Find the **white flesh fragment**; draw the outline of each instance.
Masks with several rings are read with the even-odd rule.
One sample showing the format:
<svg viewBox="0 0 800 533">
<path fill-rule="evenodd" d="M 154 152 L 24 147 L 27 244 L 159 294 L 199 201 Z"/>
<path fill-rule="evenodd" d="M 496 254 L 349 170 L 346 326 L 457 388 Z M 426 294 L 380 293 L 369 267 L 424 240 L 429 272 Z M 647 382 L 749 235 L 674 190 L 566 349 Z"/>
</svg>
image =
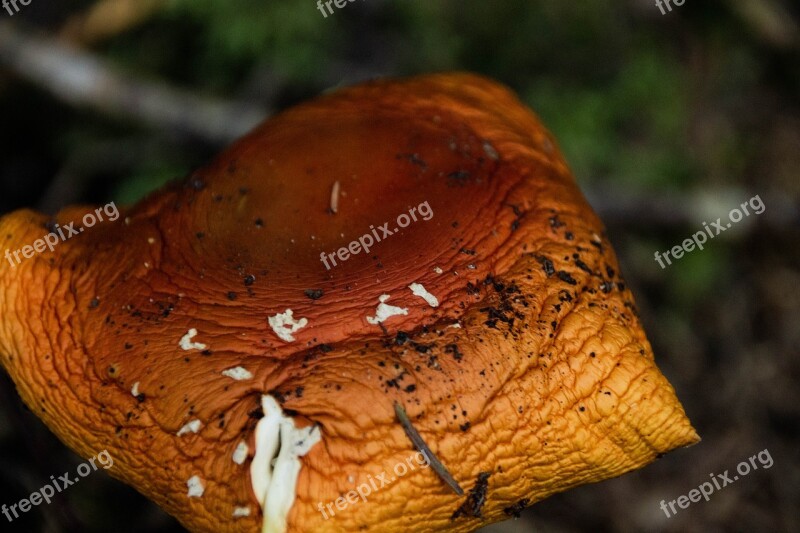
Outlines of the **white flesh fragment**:
<svg viewBox="0 0 800 533">
<path fill-rule="evenodd" d="M 253 374 L 246 369 L 240 366 L 238 366 L 222 371 L 222 375 L 233 379 L 238 381 L 242 380 L 253 379 Z"/>
<path fill-rule="evenodd" d="M 302 318 L 299 320 L 294 320 L 293 315 L 293 311 L 290 309 L 286 309 L 285 313 L 279 313 L 268 318 L 269 324 L 278 337 L 287 342 L 293 342 L 295 339 L 293 335 L 294 333 L 308 324 L 308 320 L 306 318 Z"/>
<path fill-rule="evenodd" d="M 240 441 L 232 455 L 232 459 L 235 463 L 240 465 L 244 463 L 249 453 L 249 447 L 245 441 Z"/>
<path fill-rule="evenodd" d="M 195 328 L 191 328 L 180 340 L 179 345 L 183 350 L 188 351 L 193 349 L 200 350 L 205 350 L 208 345 L 201 343 L 191 341 L 198 333 Z"/>
<path fill-rule="evenodd" d="M 195 419 L 186 424 L 177 432 L 177 436 L 182 436 L 189 433 L 196 433 L 201 429 L 202 424 L 201 420 Z"/>
<path fill-rule="evenodd" d="M 414 295 L 422 298 L 432 307 L 438 307 L 439 303 L 438 299 L 433 295 L 426 290 L 424 286 L 418 283 L 412 283 L 409 287 Z"/>
<path fill-rule="evenodd" d="M 188 490 L 187 495 L 189 497 L 202 497 L 205 489 L 204 483 L 200 477 L 195 475 L 187 480 L 187 486 Z"/>
<path fill-rule="evenodd" d="M 401 315 L 408 315 L 408 309 L 389 305 L 385 303 L 390 297 L 388 294 L 382 294 L 379 298 L 379 304 L 376 310 L 376 315 L 373 317 L 366 317 L 367 322 L 374 325 L 383 322 L 392 316 Z"/>
</svg>

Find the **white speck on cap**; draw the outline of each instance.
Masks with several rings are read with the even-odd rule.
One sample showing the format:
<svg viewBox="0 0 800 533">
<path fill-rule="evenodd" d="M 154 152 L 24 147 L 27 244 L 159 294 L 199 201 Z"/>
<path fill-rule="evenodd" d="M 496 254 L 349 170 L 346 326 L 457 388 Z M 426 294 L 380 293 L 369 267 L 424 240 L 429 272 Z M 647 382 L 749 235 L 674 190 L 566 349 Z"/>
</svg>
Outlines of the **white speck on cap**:
<svg viewBox="0 0 800 533">
<path fill-rule="evenodd" d="M 253 377 L 252 373 L 240 366 L 238 366 L 222 371 L 221 375 L 237 380 L 243 380 L 252 379 Z"/>
<path fill-rule="evenodd" d="M 482 146 L 484 151 L 489 158 L 495 161 L 499 160 L 499 155 L 496 150 L 489 141 L 484 141 Z"/>
<path fill-rule="evenodd" d="M 194 349 L 199 350 L 205 350 L 207 347 L 207 345 L 202 343 L 192 342 L 192 340 L 198 333 L 195 328 L 191 328 L 180 340 L 179 344 L 182 349 L 186 351 Z"/>
<path fill-rule="evenodd" d="M 424 288 L 424 286 L 418 283 L 413 283 L 407 287 L 411 290 L 413 294 L 422 298 L 432 307 L 438 307 L 439 303 L 438 299 Z"/>
<path fill-rule="evenodd" d="M 251 513 L 250 508 L 248 507 L 235 507 L 232 516 L 235 518 L 245 517 L 249 517 Z"/>
<path fill-rule="evenodd" d="M 269 324 L 278 337 L 287 342 L 293 342 L 295 339 L 293 335 L 294 333 L 308 324 L 308 321 L 305 317 L 298 320 L 293 319 L 293 311 L 290 309 L 286 309 L 285 313 L 279 313 L 268 318 Z"/>
<path fill-rule="evenodd" d="M 139 383 L 138 381 L 134 383 L 131 389 L 131 392 L 132 396 L 136 397 L 139 396 L 139 387 L 140 381 Z"/>
<path fill-rule="evenodd" d="M 240 441 L 232 455 L 232 459 L 235 463 L 240 465 L 243 464 L 247 457 L 249 452 L 249 447 L 245 441 Z"/>
<path fill-rule="evenodd" d="M 365 317 L 368 323 L 375 325 L 384 321 L 392 316 L 401 315 L 408 315 L 408 309 L 389 305 L 385 303 L 390 297 L 388 294 L 382 294 L 379 298 L 379 304 L 376 310 L 376 315 L 373 317 Z"/>
<path fill-rule="evenodd" d="M 443 272 L 443 270 L 439 267 L 437 266 L 433 268 L 433 271 L 438 274 L 442 274 Z"/>
<path fill-rule="evenodd" d="M 182 436 L 189 433 L 197 433 L 202 426 L 202 422 L 198 419 L 194 419 L 186 424 L 177 432 L 177 436 Z"/>
<path fill-rule="evenodd" d="M 188 493 L 187 494 L 188 497 L 202 497 L 204 492 L 205 488 L 203 481 L 199 476 L 195 475 L 187 480 Z"/>
</svg>

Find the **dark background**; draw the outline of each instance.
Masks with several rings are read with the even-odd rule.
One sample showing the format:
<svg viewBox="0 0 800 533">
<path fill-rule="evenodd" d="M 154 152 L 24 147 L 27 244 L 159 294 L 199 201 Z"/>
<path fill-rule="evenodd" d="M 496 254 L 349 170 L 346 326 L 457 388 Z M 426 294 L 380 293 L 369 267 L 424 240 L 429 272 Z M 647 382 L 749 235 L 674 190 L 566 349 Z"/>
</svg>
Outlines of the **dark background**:
<svg viewBox="0 0 800 533">
<path fill-rule="evenodd" d="M 800 531 L 800 460 L 798 452 L 800 351 L 800 99 L 800 6 L 788 0 L 691 1 L 663 15 L 651 0 L 535 1 L 357 0 L 324 19 L 312 0 L 111 0 L 60 2 L 34 0 L 12 17 L 0 10 L 0 214 L 28 206 L 52 213 L 73 202 L 126 203 L 208 161 L 222 147 L 261 118 L 321 92 L 374 77 L 469 69 L 510 85 L 555 134 L 581 186 L 607 225 L 660 365 L 704 441 L 691 448 L 673 452 L 644 469 L 600 484 L 581 487 L 532 506 L 519 520 L 491 526 L 486 532 L 659 531 Z M 174 532 L 183 529 L 155 506 L 101 470 L 68 489 L 55 504 L 38 507 L 10 525 L 0 515 L 0 531 Z M 19 401 L 7 376 L 0 371 L 0 503 L 12 504 L 83 461 L 67 450 Z M 653 260 L 655 250 L 665 251 L 757 194 L 767 207 L 663 270 Z M 669 519 L 658 507 L 661 499 L 672 500 L 766 448 L 775 466 L 761 468 Z"/>
</svg>

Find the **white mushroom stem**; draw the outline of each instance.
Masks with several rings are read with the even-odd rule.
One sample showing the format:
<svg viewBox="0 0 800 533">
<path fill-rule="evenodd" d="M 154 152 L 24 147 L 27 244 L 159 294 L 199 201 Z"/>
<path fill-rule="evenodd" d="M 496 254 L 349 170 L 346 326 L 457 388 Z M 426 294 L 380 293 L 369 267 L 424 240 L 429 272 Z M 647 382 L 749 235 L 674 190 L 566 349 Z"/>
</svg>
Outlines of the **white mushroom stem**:
<svg viewBox="0 0 800 533">
<path fill-rule="evenodd" d="M 284 415 L 281 407 L 273 397 L 263 394 L 262 399 L 263 418 L 257 423 L 255 431 L 255 453 L 250 468 L 252 488 L 264 514 L 262 533 L 285 533 L 287 529 L 287 518 L 296 497 L 296 484 L 302 465 L 299 458 L 307 454 L 314 445 L 321 440 L 321 434 L 317 425 L 297 429 L 293 419 Z"/>
<path fill-rule="evenodd" d="M 256 425 L 255 434 L 255 453 L 250 468 L 252 489 L 262 507 L 266 498 L 267 490 L 271 480 L 272 467 L 271 462 L 277 453 L 280 440 L 279 432 L 282 415 L 282 409 L 272 397 L 266 395 L 262 397 L 262 407 L 264 415 Z"/>
</svg>

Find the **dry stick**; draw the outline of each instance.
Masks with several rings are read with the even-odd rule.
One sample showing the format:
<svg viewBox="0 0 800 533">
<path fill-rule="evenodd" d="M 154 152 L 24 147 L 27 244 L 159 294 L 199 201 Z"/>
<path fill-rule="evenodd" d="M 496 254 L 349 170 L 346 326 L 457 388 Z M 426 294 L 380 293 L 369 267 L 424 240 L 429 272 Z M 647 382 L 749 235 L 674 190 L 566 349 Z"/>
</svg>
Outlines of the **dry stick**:
<svg viewBox="0 0 800 533">
<path fill-rule="evenodd" d="M 394 404 L 395 412 L 407 435 L 420 452 L 424 454 L 428 459 L 430 465 L 433 469 L 457 495 L 461 496 L 465 493 L 458 483 L 426 444 L 419 433 L 413 426 L 403 406 L 396 402 Z"/>
</svg>

